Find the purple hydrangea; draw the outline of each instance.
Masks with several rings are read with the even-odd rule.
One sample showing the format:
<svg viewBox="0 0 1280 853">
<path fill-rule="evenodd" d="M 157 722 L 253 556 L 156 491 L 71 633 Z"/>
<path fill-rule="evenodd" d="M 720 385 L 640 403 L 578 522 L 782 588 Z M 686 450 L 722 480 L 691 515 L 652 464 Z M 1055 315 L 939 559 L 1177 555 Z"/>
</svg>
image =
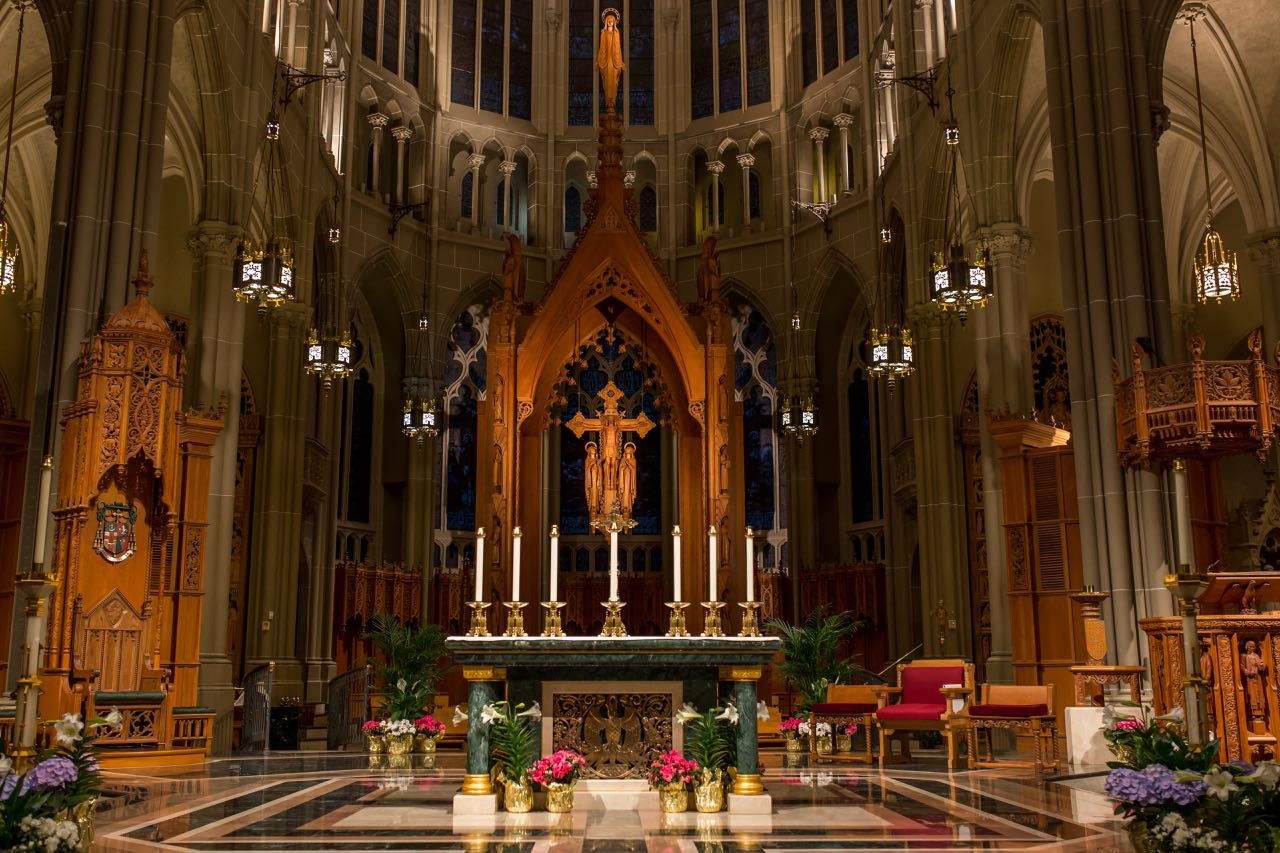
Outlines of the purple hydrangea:
<svg viewBox="0 0 1280 853">
<path fill-rule="evenodd" d="M 1157 806 L 1171 803 L 1183 807 L 1196 803 L 1206 792 L 1207 788 L 1203 782 L 1179 782 L 1168 768 L 1155 763 L 1138 772 L 1128 768 L 1119 768 L 1111 771 L 1106 780 L 1105 789 L 1107 794 L 1120 801 L 1141 806 Z"/>
<path fill-rule="evenodd" d="M 8 800 L 13 793 L 17 785 L 19 777 L 16 773 L 10 773 L 0 779 L 0 801 Z"/>
<path fill-rule="evenodd" d="M 23 793 L 60 789 L 75 782 L 79 776 L 75 763 L 66 757 L 51 757 L 35 765 L 24 778 L 22 789 Z"/>
</svg>

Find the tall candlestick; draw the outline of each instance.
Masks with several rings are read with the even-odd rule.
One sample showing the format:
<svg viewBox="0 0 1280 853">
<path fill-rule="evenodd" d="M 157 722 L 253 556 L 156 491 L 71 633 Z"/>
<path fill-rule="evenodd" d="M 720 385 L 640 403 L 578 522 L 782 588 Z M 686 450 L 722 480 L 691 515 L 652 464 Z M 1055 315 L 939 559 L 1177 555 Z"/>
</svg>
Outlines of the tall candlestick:
<svg viewBox="0 0 1280 853">
<path fill-rule="evenodd" d="M 673 601 L 677 602 L 682 601 L 681 594 L 681 528 L 677 525 L 672 528 L 673 544 Z"/>
<path fill-rule="evenodd" d="M 755 601 L 754 554 L 754 531 L 752 527 L 747 527 L 746 532 L 746 598 L 749 603 Z"/>
<path fill-rule="evenodd" d="M 51 489 L 51 479 L 53 460 L 52 456 L 45 456 L 42 461 L 42 466 L 34 547 L 33 562 L 37 564 L 43 564 L 44 560 Z"/>
<path fill-rule="evenodd" d="M 551 551 L 550 558 L 550 592 L 549 599 L 554 602 L 559 601 L 558 596 L 558 550 L 559 530 L 558 525 L 552 525 L 550 532 Z"/>
<path fill-rule="evenodd" d="M 717 574 L 718 563 L 717 552 L 717 532 L 714 525 L 708 529 L 709 543 L 710 587 L 709 601 L 716 602 L 718 593 Z"/>
<path fill-rule="evenodd" d="M 484 559 L 483 555 L 485 534 L 483 527 L 477 529 L 476 534 L 475 559 L 475 601 L 483 601 L 483 584 L 482 580 Z"/>
<path fill-rule="evenodd" d="M 610 601 L 618 601 L 618 526 L 612 523 L 609 528 L 610 538 Z"/>
<path fill-rule="evenodd" d="M 522 532 L 520 526 L 513 527 L 512 535 L 513 539 L 513 565 L 512 588 L 512 601 L 517 602 L 521 600 L 520 595 L 520 581 L 521 547 Z"/>
</svg>

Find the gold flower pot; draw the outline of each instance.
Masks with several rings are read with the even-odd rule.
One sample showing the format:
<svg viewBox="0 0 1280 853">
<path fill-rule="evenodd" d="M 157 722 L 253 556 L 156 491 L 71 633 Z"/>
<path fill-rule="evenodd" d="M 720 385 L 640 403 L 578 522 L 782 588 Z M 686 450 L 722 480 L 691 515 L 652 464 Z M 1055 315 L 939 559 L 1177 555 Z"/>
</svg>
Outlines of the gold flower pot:
<svg viewBox="0 0 1280 853">
<path fill-rule="evenodd" d="M 56 819 L 74 822 L 78 832 L 77 850 L 86 853 L 91 849 L 95 834 L 95 828 L 94 821 L 97 796 L 69 808 L 62 810 L 55 815 Z"/>
<path fill-rule="evenodd" d="M 414 742 L 414 734 L 405 734 L 403 735 L 392 735 L 387 738 L 387 750 L 390 755 L 404 755 L 408 754 L 413 750 Z"/>
<path fill-rule="evenodd" d="M 853 750 L 852 743 L 853 737 L 847 734 L 837 734 L 835 743 L 837 752 L 842 753 L 851 753 Z"/>
<path fill-rule="evenodd" d="M 786 751 L 790 754 L 803 754 L 806 750 L 806 745 L 803 739 L 795 733 L 790 733 L 785 736 Z"/>
<path fill-rule="evenodd" d="M 694 788 L 696 810 L 701 813 L 714 813 L 722 810 L 724 798 L 723 777 L 718 772 L 713 775 L 704 777 Z"/>
<path fill-rule="evenodd" d="M 420 754 L 434 754 L 436 750 L 437 739 L 431 735 L 421 734 L 414 735 L 413 746 L 413 752 Z"/>
<path fill-rule="evenodd" d="M 573 783 L 549 783 L 546 787 L 546 808 L 548 813 L 567 813 L 573 811 Z"/>
<path fill-rule="evenodd" d="M 829 735 L 825 736 L 817 736 L 816 741 L 816 753 L 826 755 L 832 754 L 833 750 L 833 737 Z"/>
<path fill-rule="evenodd" d="M 658 786 L 660 812 L 670 814 L 687 812 L 689 803 L 689 790 L 683 783 L 672 783 Z"/>
<path fill-rule="evenodd" d="M 387 768 L 394 770 L 405 770 L 412 769 L 412 756 L 409 754 L 393 754 L 386 756 Z"/>
<path fill-rule="evenodd" d="M 526 813 L 531 811 L 533 806 L 533 794 L 531 785 L 527 782 L 506 781 L 504 787 L 504 802 L 505 810 L 509 813 Z"/>
<path fill-rule="evenodd" d="M 372 753 L 368 755 L 368 767 L 371 769 L 385 769 L 387 765 L 388 756 L 380 752 L 378 753 Z"/>
<path fill-rule="evenodd" d="M 381 754 L 385 752 L 387 747 L 387 739 L 381 735 L 367 735 L 366 738 L 368 752 L 371 754 Z"/>
</svg>

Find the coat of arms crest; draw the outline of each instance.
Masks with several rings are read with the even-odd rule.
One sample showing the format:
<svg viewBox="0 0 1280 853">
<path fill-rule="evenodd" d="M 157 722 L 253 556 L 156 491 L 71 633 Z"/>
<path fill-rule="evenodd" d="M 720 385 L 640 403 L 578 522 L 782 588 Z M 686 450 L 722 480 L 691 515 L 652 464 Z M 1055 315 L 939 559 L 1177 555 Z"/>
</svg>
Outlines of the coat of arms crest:
<svg viewBox="0 0 1280 853">
<path fill-rule="evenodd" d="M 106 560 L 113 563 L 121 562 L 132 555 L 136 547 L 135 525 L 137 513 L 136 508 L 122 503 L 101 503 L 97 504 L 97 515 L 98 525 L 94 543 L 95 550 Z"/>
</svg>

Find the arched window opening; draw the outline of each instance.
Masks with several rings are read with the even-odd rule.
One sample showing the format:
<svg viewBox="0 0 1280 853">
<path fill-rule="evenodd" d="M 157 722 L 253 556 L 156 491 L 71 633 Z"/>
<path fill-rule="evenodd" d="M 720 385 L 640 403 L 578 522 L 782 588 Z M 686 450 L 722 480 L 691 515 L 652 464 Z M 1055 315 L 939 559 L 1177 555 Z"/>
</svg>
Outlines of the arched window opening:
<svg viewBox="0 0 1280 853">
<path fill-rule="evenodd" d="M 582 225 L 582 208 L 581 193 L 576 186 L 570 185 L 565 191 L 564 231 L 567 235 L 576 235 Z"/>
<path fill-rule="evenodd" d="M 762 0 L 690 0 L 691 116 L 696 119 L 768 102 L 771 96 L 770 58 L 769 1 Z"/>
<path fill-rule="evenodd" d="M 743 404 L 743 465 L 747 524 L 764 534 L 768 547 L 756 550 L 764 568 L 775 568 L 774 555 L 784 551 L 787 536 L 783 496 L 786 488 L 782 449 L 776 430 L 777 378 L 777 354 L 772 332 L 762 315 L 743 302 L 735 307 L 732 324 L 735 370 L 735 399 Z"/>
<path fill-rule="evenodd" d="M 459 315 L 450 333 L 444 380 L 443 406 L 446 420 L 441 463 L 445 473 L 442 500 L 444 530 L 470 532 L 476 529 L 477 448 L 478 404 L 485 394 L 488 319 L 487 310 L 478 305 L 472 305 Z"/>
<path fill-rule="evenodd" d="M 463 174 L 460 184 L 460 217 L 463 219 L 471 219 L 473 214 L 474 188 L 474 173 L 469 170 Z"/>
<path fill-rule="evenodd" d="M 808 86 L 822 76 L 835 70 L 840 64 L 857 56 L 859 52 L 859 25 L 856 0 L 800 0 L 802 79 L 803 86 Z"/>
<path fill-rule="evenodd" d="M 639 213 L 638 217 L 640 230 L 646 233 L 654 233 L 658 230 L 657 223 L 657 193 L 652 185 L 646 185 L 641 190 L 639 197 Z"/>
<path fill-rule="evenodd" d="M 453 103 L 522 119 L 531 118 L 533 0 L 452 0 L 453 25 L 450 90 L 450 98 Z M 479 49 L 477 53 L 477 28 L 479 33 Z"/>
<path fill-rule="evenodd" d="M 754 171 L 749 174 L 749 216 L 751 220 L 762 219 L 761 206 L 761 198 L 759 177 Z"/>
</svg>

